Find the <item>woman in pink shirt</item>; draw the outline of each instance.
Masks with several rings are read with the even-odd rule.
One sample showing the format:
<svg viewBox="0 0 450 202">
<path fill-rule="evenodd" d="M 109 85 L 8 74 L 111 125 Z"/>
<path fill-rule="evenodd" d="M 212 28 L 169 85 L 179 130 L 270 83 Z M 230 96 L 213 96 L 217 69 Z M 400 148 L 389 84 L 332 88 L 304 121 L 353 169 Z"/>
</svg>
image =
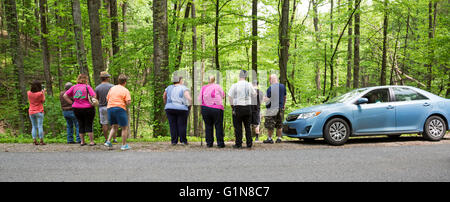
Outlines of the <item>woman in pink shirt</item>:
<svg viewBox="0 0 450 202">
<path fill-rule="evenodd" d="M 225 95 L 220 85 L 214 83 L 215 81 L 215 76 L 211 75 L 209 78 L 209 84 L 202 87 L 201 92 L 198 99 L 202 102 L 201 111 L 202 115 L 205 125 L 205 139 L 208 147 L 212 147 L 214 140 L 214 128 L 215 126 L 216 134 L 217 144 L 219 148 L 225 147 L 224 141 L 223 128 L 223 111 L 224 113 L 223 99 Z"/>
<path fill-rule="evenodd" d="M 43 104 L 45 101 L 45 90 L 42 89 L 42 85 L 40 81 L 34 81 L 31 85 L 31 90 L 27 92 L 30 106 L 29 107 L 29 115 L 32 125 L 32 131 L 33 143 L 34 145 L 38 145 L 37 140 L 36 142 L 37 133 L 38 133 L 40 140 L 40 145 L 45 145 L 43 138 L 44 134 L 43 133 L 43 129 L 44 109 Z"/>
<path fill-rule="evenodd" d="M 88 84 L 88 76 L 84 74 L 80 74 L 77 79 L 77 85 L 73 86 L 68 90 L 67 90 L 63 96 L 67 103 L 71 104 L 79 125 L 79 133 L 81 140 L 81 146 L 86 145 L 84 136 L 86 132 L 89 136 L 90 142 L 89 146 L 96 145 L 94 141 L 93 134 L 93 123 L 95 116 L 95 107 L 91 105 L 88 99 L 88 93 L 92 97 L 96 97 L 94 90 Z M 72 101 L 69 97 L 73 97 L 73 103 Z"/>
</svg>

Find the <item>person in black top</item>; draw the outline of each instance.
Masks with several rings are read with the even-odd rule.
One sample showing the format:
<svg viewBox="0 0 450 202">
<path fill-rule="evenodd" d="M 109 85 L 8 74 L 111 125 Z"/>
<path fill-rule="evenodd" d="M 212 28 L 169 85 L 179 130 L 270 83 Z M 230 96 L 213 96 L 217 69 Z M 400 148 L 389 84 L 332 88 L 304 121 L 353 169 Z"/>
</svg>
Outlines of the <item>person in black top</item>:
<svg viewBox="0 0 450 202">
<path fill-rule="evenodd" d="M 254 80 L 252 83 L 253 86 L 256 91 L 256 95 L 252 96 L 252 106 L 251 104 L 252 112 L 251 121 L 252 133 L 252 137 L 255 136 L 255 141 L 259 141 L 259 135 L 260 133 L 259 128 L 261 120 L 260 113 L 260 108 L 261 102 L 263 99 L 264 93 L 261 91 L 259 89 L 257 80 Z"/>
</svg>

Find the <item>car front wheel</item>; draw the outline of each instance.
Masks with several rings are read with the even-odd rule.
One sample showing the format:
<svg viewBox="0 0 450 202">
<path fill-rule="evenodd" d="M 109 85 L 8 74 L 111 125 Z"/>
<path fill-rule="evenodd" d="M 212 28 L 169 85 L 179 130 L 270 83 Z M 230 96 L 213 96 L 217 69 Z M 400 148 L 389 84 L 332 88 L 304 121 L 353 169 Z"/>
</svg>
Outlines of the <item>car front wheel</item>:
<svg viewBox="0 0 450 202">
<path fill-rule="evenodd" d="M 433 141 L 437 141 L 441 140 L 444 136 L 446 131 L 446 126 L 444 120 L 438 116 L 430 116 L 425 123 L 424 129 L 423 136 L 425 139 Z"/>
<path fill-rule="evenodd" d="M 344 120 L 340 118 L 334 118 L 327 122 L 325 126 L 324 131 L 324 138 L 327 143 L 336 146 L 345 144 L 345 143 L 348 139 L 350 135 L 350 128 L 347 122 Z"/>
</svg>

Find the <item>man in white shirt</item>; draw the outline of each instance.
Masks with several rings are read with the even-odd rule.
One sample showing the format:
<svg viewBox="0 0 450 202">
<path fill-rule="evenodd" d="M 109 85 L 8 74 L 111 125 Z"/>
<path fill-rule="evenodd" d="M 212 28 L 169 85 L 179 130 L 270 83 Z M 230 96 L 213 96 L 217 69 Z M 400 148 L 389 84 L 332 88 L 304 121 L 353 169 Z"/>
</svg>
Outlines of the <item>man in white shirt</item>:
<svg viewBox="0 0 450 202">
<path fill-rule="evenodd" d="M 251 83 L 246 80 L 248 72 L 244 70 L 241 70 L 239 77 L 240 80 L 236 83 L 232 85 L 228 93 L 230 104 L 233 110 L 233 122 L 235 134 L 236 138 L 234 148 L 242 148 L 242 124 L 244 124 L 246 139 L 247 148 L 251 148 L 252 146 L 251 127 L 250 129 L 251 117 L 251 106 L 252 102 L 251 98 L 257 94 Z"/>
</svg>

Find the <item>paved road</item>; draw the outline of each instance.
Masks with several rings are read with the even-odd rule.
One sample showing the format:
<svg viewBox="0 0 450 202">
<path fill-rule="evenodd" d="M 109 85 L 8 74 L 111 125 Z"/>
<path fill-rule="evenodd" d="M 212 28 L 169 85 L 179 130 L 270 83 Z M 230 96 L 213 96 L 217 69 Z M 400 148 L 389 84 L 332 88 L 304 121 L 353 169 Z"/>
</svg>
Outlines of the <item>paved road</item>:
<svg viewBox="0 0 450 202">
<path fill-rule="evenodd" d="M 166 181 L 254 181 L 258 182 L 265 181 L 285 182 L 290 181 L 445 181 L 450 182 L 450 144 L 441 144 L 439 145 L 387 146 L 357 147 L 346 148 L 340 147 L 287 150 L 260 150 L 192 151 L 150 152 L 116 151 L 82 152 L 43 152 L 39 153 L 5 152 L 0 152 L 0 181 Z"/>
</svg>

